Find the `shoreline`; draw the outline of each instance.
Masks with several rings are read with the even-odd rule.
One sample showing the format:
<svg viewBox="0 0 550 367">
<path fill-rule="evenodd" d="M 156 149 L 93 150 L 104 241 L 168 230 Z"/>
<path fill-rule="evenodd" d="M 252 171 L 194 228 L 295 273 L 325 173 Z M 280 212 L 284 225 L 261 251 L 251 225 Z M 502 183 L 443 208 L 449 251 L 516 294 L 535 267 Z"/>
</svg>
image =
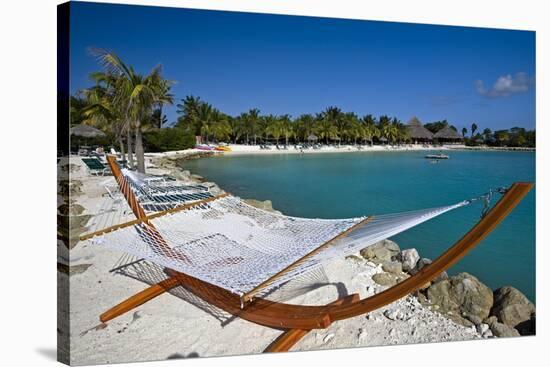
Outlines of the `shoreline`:
<svg viewBox="0 0 550 367">
<path fill-rule="evenodd" d="M 145 156 L 151 158 L 166 157 L 168 158 L 176 156 L 182 159 L 190 159 L 214 156 L 224 156 L 261 155 L 280 155 L 289 154 L 293 155 L 300 154 L 306 155 L 311 154 L 344 153 L 396 152 L 418 152 L 459 151 L 507 152 L 536 152 L 536 148 L 508 147 L 473 147 L 462 145 L 424 146 L 420 145 L 404 146 L 383 146 L 379 145 L 371 146 L 366 146 L 359 150 L 355 146 L 347 145 L 343 145 L 339 147 L 329 146 L 331 147 L 324 146 L 319 149 L 308 149 L 301 151 L 292 146 L 285 150 L 273 147 L 269 150 L 260 149 L 260 145 L 242 145 L 228 144 L 232 151 L 209 151 L 192 148 L 184 150 L 158 153 L 146 153 Z"/>
</svg>

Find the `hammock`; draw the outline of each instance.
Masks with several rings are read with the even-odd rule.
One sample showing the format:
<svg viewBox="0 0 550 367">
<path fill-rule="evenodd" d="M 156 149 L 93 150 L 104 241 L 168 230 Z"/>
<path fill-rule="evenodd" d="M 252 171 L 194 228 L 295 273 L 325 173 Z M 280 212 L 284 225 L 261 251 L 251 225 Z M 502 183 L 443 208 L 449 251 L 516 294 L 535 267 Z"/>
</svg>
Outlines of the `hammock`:
<svg viewBox="0 0 550 367">
<path fill-rule="evenodd" d="M 533 187 L 532 183 L 518 182 L 504 190 L 496 190 L 504 196 L 489 210 L 488 203 L 491 193 L 478 198 L 463 201 L 454 205 L 405 213 L 335 220 L 298 218 L 269 213 L 249 206 L 236 197 L 224 194 L 199 200 L 179 197 L 182 190 L 198 191 L 203 188 L 178 188 L 172 183 L 119 170 L 115 156 L 107 156 L 107 160 L 123 196 L 137 219 L 85 235 L 80 240 L 92 238 L 94 243 L 118 249 L 148 260 L 164 267 L 165 279 L 137 293 L 100 315 L 101 322 L 105 323 L 179 286 L 207 303 L 232 315 L 260 325 L 286 330 L 264 350 L 270 352 L 287 351 L 312 329 L 326 328 L 333 322 L 365 314 L 391 303 L 417 290 L 457 262 L 484 239 L 513 209 Z M 310 274 L 335 256 L 344 256 L 454 209 L 461 207 L 481 198 L 485 199 L 485 207 L 481 220 L 458 241 L 439 257 L 414 275 L 379 293 L 361 300 L 357 294 L 352 294 L 325 305 L 308 306 L 287 304 L 256 297 L 301 274 Z M 154 203 L 170 201 L 169 209 L 148 215 L 138 199 L 138 195 Z"/>
<path fill-rule="evenodd" d="M 163 214 L 147 221 L 116 229 L 92 238 L 94 244 L 103 245 L 178 271 L 230 291 L 240 296 L 244 302 L 266 293 L 296 277 L 318 268 L 332 259 L 349 255 L 449 211 L 467 205 L 471 201 L 465 201 L 452 205 L 401 213 L 343 219 L 315 219 L 299 218 L 272 213 L 250 206 L 237 197 L 229 195 L 217 198 L 199 188 L 203 195 L 191 199 L 215 199 L 208 202 L 200 202 L 175 213 L 169 210 L 189 202 L 189 196 L 198 189 L 182 189 L 176 185 L 164 186 L 132 171 L 121 170 L 122 175 L 129 184 L 135 196 L 168 210 Z M 148 233 L 146 226 L 151 224 L 157 229 L 155 234 Z M 160 237 L 166 249 L 159 249 Z"/>
</svg>

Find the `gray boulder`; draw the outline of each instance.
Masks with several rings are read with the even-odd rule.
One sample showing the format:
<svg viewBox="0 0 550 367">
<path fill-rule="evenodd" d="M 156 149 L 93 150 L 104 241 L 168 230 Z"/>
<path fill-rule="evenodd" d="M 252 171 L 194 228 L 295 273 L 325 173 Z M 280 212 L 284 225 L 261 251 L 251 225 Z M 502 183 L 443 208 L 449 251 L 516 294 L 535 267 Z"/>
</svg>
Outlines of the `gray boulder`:
<svg viewBox="0 0 550 367">
<path fill-rule="evenodd" d="M 395 274 L 399 274 L 403 271 L 402 267 L 402 263 L 397 261 L 391 261 L 389 262 L 383 262 L 382 265 L 382 269 L 386 272 Z"/>
<path fill-rule="evenodd" d="M 414 275 L 424 267 L 427 265 L 431 264 L 432 262 L 430 259 L 426 258 L 422 258 L 418 260 L 414 268 L 410 269 L 409 272 L 412 275 Z"/>
<path fill-rule="evenodd" d="M 492 331 L 493 335 L 500 338 L 507 337 L 516 337 L 520 336 L 520 333 L 514 328 L 510 326 L 504 324 L 502 323 L 496 322 L 490 325 L 490 330 Z"/>
<path fill-rule="evenodd" d="M 399 274 L 395 274 L 383 272 L 384 273 L 378 273 L 373 275 L 372 278 L 374 282 L 380 285 L 385 286 L 392 286 L 408 278 L 408 275 L 404 273 Z"/>
<path fill-rule="evenodd" d="M 360 251 L 361 256 L 368 260 L 378 264 L 385 262 L 390 262 L 397 259 L 400 253 L 400 249 L 398 245 L 394 242 L 386 239 L 379 242 L 364 249 Z"/>
<path fill-rule="evenodd" d="M 421 258 L 413 269 L 409 270 L 409 274 L 414 275 L 420 271 L 423 268 L 433 262 L 430 259 L 426 258 Z M 447 273 L 445 272 L 441 272 L 431 283 L 435 283 L 449 278 Z"/>
<path fill-rule="evenodd" d="M 450 312 L 460 316 L 469 320 L 475 324 L 479 324 L 488 317 L 493 303 L 493 295 L 492 290 L 482 283 L 475 277 L 467 273 L 460 273 L 460 274 L 432 284 L 426 291 L 427 298 L 432 304 L 438 306 L 437 310 L 445 314 Z"/>
<path fill-rule="evenodd" d="M 530 320 L 525 321 L 518 324 L 515 328 L 522 335 L 536 335 L 536 316 L 537 315 L 533 314 Z"/>
<path fill-rule="evenodd" d="M 402 264 L 403 271 L 408 272 L 416 267 L 417 262 L 421 259 L 416 249 L 412 248 L 413 249 L 408 249 L 402 250 L 400 256 Z"/>
<path fill-rule="evenodd" d="M 395 275 L 394 274 L 386 273 L 377 273 L 372 276 L 373 281 L 378 284 L 384 286 L 392 286 L 398 283 Z"/>
<path fill-rule="evenodd" d="M 243 201 L 249 205 L 263 210 L 266 211 L 274 213 L 280 214 L 282 213 L 278 211 L 273 208 L 271 200 L 259 201 L 260 200 L 250 199 L 244 199 Z"/>
<path fill-rule="evenodd" d="M 530 320 L 535 313 L 535 306 L 518 290 L 516 288 L 507 286 L 498 289 L 494 291 L 494 304 L 490 315 L 496 316 L 500 322 L 512 327 L 516 327 L 520 324 Z"/>
</svg>

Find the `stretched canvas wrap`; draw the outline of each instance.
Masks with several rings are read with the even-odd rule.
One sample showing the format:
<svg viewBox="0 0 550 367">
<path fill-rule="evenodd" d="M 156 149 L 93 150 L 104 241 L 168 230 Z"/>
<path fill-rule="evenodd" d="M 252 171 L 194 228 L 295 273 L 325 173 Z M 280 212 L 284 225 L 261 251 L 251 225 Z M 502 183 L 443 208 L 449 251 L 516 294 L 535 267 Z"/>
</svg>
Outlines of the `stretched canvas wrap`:
<svg viewBox="0 0 550 367">
<path fill-rule="evenodd" d="M 66 364 L 83 365 L 466 340 L 535 336 L 535 32 L 527 31 L 144 6 L 70 2 L 58 6 L 58 360 Z"/>
</svg>

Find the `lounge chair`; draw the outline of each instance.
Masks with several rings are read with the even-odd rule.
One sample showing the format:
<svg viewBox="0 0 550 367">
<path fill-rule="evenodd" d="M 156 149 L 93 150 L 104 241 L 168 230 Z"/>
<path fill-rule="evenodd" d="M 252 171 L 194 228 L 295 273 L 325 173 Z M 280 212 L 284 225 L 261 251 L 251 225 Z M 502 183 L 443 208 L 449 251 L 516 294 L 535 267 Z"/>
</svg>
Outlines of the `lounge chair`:
<svg viewBox="0 0 550 367">
<path fill-rule="evenodd" d="M 180 285 L 187 291 L 211 305 L 230 314 L 260 325 L 285 330 L 265 351 L 274 352 L 287 350 L 311 330 L 327 328 L 331 323 L 368 313 L 408 295 L 434 279 L 464 256 L 490 233 L 526 195 L 533 185 L 529 183 L 516 183 L 504 192 L 503 196 L 468 233 L 442 255 L 413 276 L 381 292 L 362 300 L 356 294 L 347 296 L 326 305 L 306 306 L 281 303 L 266 299 L 264 295 L 302 274 L 306 274 L 336 256 L 344 256 L 447 212 L 470 204 L 480 198 L 469 199 L 449 206 L 403 213 L 336 220 L 323 220 L 288 217 L 254 208 L 227 193 L 149 215 L 145 213 L 128 180 L 128 172 L 119 170 L 114 157 L 108 157 L 108 162 L 127 202 L 137 219 L 82 236 L 81 240 L 92 238 L 94 243 L 123 251 L 163 267 L 166 278 L 124 301 L 101 315 L 100 320 L 105 323 Z"/>
<path fill-rule="evenodd" d="M 85 164 L 87 166 L 88 172 L 92 175 L 99 176 L 99 175 L 103 176 L 111 174 L 111 170 L 97 158 L 84 158 L 83 156 L 82 160 Z"/>
</svg>

